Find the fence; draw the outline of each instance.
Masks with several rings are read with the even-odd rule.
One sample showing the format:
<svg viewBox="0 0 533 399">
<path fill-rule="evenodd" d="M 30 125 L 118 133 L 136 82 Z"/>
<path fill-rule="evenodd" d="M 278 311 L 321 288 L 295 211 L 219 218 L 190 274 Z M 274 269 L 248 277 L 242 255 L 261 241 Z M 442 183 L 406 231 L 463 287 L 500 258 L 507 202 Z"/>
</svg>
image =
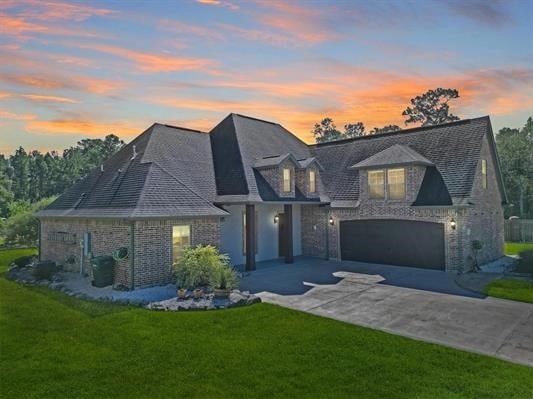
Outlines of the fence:
<svg viewBox="0 0 533 399">
<path fill-rule="evenodd" d="M 510 220 L 505 220 L 504 225 L 505 241 L 516 242 L 533 242 L 533 219 L 512 219 Z"/>
</svg>

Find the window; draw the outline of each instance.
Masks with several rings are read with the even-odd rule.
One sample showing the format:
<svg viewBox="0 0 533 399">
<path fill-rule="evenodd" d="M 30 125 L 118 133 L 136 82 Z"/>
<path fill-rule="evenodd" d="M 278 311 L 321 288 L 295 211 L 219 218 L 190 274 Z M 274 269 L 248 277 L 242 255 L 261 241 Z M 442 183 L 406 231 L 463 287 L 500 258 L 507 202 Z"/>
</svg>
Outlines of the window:
<svg viewBox="0 0 533 399">
<path fill-rule="evenodd" d="M 309 173 L 309 192 L 311 193 L 315 193 L 316 191 L 316 174 L 315 170 L 310 170 Z"/>
<path fill-rule="evenodd" d="M 405 171 L 403 167 L 398 169 L 388 169 L 387 172 L 388 194 L 388 199 L 394 200 L 405 199 Z"/>
<path fill-rule="evenodd" d="M 190 246 L 190 232 L 191 230 L 190 225 L 179 225 L 173 226 L 172 235 L 172 258 L 174 263 L 180 258 L 183 253 L 183 251 L 186 247 Z"/>
<path fill-rule="evenodd" d="M 481 169 L 482 177 L 481 175 L 482 181 L 482 185 L 483 189 L 487 189 L 487 161 L 484 159 L 482 159 L 481 162 Z"/>
<path fill-rule="evenodd" d="M 385 170 L 376 170 L 374 171 L 368 171 L 368 194 L 369 198 L 374 199 L 385 199 Z"/>
<path fill-rule="evenodd" d="M 246 255 L 246 213 L 244 210 L 242 213 L 242 251 L 243 255 Z M 258 236 L 258 213 L 256 210 L 255 215 L 255 240 L 256 238 L 255 247 L 255 252 L 257 255 L 258 251 L 258 241 L 259 243 Z"/>
<path fill-rule="evenodd" d="M 283 192 L 291 192 L 291 172 L 290 168 L 283 168 Z"/>
</svg>

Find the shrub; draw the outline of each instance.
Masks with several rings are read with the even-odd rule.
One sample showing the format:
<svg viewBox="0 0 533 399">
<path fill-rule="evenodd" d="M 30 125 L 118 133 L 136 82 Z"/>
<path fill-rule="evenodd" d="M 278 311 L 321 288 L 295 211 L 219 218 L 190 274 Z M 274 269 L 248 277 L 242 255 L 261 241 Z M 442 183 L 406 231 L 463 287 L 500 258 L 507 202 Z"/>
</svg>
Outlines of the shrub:
<svg viewBox="0 0 533 399">
<path fill-rule="evenodd" d="M 186 248 L 178 261 L 173 266 L 176 276 L 176 283 L 178 288 L 182 288 L 193 289 L 199 287 L 208 286 L 210 283 L 211 276 L 216 268 L 222 266 L 228 267 L 229 259 L 227 255 L 220 254 L 214 246 L 200 246 Z"/>
<path fill-rule="evenodd" d="M 58 271 L 58 269 L 55 262 L 49 261 L 40 261 L 35 263 L 33 273 L 34 277 L 39 280 L 50 279 L 52 275 Z"/>
<path fill-rule="evenodd" d="M 517 271 L 523 273 L 528 273 L 533 274 L 533 249 L 528 249 L 530 250 L 526 250 L 519 253 L 519 258 L 517 267 Z"/>
<path fill-rule="evenodd" d="M 234 289 L 238 287 L 239 282 L 237 274 L 234 269 L 226 265 L 219 265 L 214 269 L 210 279 L 210 288 L 215 289 L 230 290 Z"/>
<path fill-rule="evenodd" d="M 19 257 L 14 260 L 13 259 L 13 264 L 17 266 L 18 267 L 25 267 L 29 265 L 33 262 L 36 257 L 32 255 L 28 256 L 25 256 Z"/>
</svg>

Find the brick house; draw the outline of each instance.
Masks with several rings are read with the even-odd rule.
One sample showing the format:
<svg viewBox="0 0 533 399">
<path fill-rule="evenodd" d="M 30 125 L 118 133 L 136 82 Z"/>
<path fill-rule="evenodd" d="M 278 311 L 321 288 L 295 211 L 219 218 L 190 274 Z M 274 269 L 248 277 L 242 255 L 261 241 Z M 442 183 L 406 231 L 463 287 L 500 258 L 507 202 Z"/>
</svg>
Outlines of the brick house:
<svg viewBox="0 0 533 399">
<path fill-rule="evenodd" d="M 172 278 L 171 265 L 187 245 L 213 244 L 229 255 L 232 263 L 253 270 L 257 261 L 282 258 L 288 263 L 300 255 L 456 271 L 468 268 L 472 258 L 471 240 L 479 240 L 485 243 L 478 260 L 484 263 L 503 256 L 503 205 L 506 199 L 489 118 L 485 117 L 321 144 L 307 145 L 278 124 L 231 113 L 208 134 L 156 123 L 93 172 L 69 189 L 47 208 L 37 214 L 40 221 L 40 256 L 74 270 L 88 270 L 90 256 L 109 254 L 121 247 L 127 247 L 129 256 L 119 261 L 115 269 L 115 284 L 131 288 L 167 283 Z"/>
</svg>

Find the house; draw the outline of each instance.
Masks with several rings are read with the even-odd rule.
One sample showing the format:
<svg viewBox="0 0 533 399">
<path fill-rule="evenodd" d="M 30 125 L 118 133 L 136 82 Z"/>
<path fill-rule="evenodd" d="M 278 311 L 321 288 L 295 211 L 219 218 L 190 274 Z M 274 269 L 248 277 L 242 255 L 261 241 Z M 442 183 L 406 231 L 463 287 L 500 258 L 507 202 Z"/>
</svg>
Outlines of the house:
<svg viewBox="0 0 533 399">
<path fill-rule="evenodd" d="M 115 285 L 132 288 L 168 283 L 172 278 L 171 266 L 186 245 L 213 244 L 229 255 L 232 263 L 253 270 L 257 261 L 282 258 L 289 264 L 299 255 L 455 271 L 468 268 L 472 260 L 471 241 L 480 240 L 485 245 L 478 257 L 481 264 L 503 256 L 503 205 L 506 200 L 490 120 L 486 117 L 312 145 L 307 145 L 279 124 L 231 113 L 208 133 L 156 123 L 82 180 L 74 185 L 49 206 L 37 214 L 40 221 L 40 256 L 74 270 L 87 270 L 90 256 L 110 254 L 122 247 L 128 248 L 128 257 L 118 261 L 114 277 Z"/>
</svg>

